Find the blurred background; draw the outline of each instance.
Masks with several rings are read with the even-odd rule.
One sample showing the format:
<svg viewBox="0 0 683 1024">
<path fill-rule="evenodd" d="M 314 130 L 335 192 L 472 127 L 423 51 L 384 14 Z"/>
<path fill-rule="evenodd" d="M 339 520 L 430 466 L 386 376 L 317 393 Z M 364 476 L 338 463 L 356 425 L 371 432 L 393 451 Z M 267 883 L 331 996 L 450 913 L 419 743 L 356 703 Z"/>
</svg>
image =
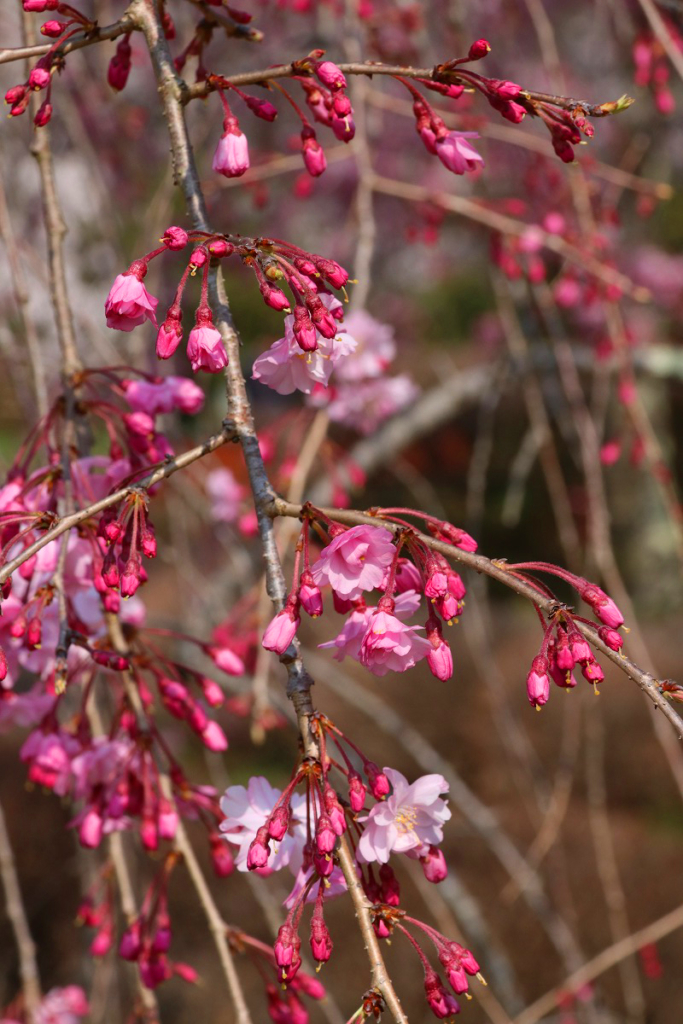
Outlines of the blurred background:
<svg viewBox="0 0 683 1024">
<path fill-rule="evenodd" d="M 189 103 L 187 116 L 215 230 L 283 238 L 341 262 L 359 282 L 349 289 L 351 316 L 363 309 L 394 332 L 397 353 L 388 374 L 403 381 L 384 409 L 376 392 L 346 415 L 336 393 L 282 396 L 253 380 L 248 383 L 272 478 L 283 495 L 294 485 L 315 502 L 418 507 L 469 530 L 489 557 L 557 562 L 600 582 L 627 614 L 629 656 L 660 678 L 681 679 L 683 525 L 679 495 L 683 472 L 683 254 L 681 82 L 641 3 L 631 0 L 502 0 L 354 3 L 243 2 L 265 37 L 257 44 L 216 33 L 203 58 L 210 72 L 228 74 L 294 59 L 319 46 L 335 61 L 366 59 L 426 67 L 465 53 L 473 40 L 485 36 L 493 51 L 476 71 L 598 104 L 629 93 L 637 102 L 620 116 L 595 122 L 596 135 L 569 167 L 560 162 L 541 123 L 507 124 L 478 95 L 452 100 L 428 94 L 450 128 L 478 132 L 485 170 L 455 178 L 424 150 L 415 131 L 408 94 L 394 81 L 354 78 L 350 87 L 358 134 L 347 146 L 321 128 L 329 169 L 315 180 L 302 169 L 296 118 L 280 96 L 268 94 L 281 113 L 273 125 L 256 120 L 235 96 L 233 106 L 249 139 L 252 165 L 242 179 L 224 180 L 210 171 L 223 116 L 217 96 Z M 405 907 L 473 948 L 490 985 L 462 1008 L 463 1021 L 680 1023 L 683 1003 L 683 934 L 674 930 L 655 941 L 625 943 L 630 952 L 575 992 L 530 1006 L 594 957 L 683 904 L 683 755 L 676 737 L 631 681 L 607 664 L 599 696 L 583 680 L 567 695 L 555 691 L 540 715 L 528 707 L 524 681 L 542 638 L 532 609 L 508 592 L 464 573 L 468 594 L 463 619 L 449 631 L 456 667 L 453 680 L 443 685 L 424 666 L 377 680 L 351 661 L 338 664 L 316 646 L 336 635 L 341 620 L 331 609 L 301 630 L 317 705 L 377 762 L 414 777 L 437 770 L 448 778 L 453 816 L 444 831 L 449 880 L 430 887 L 414 863 L 397 866 Z M 86 363 L 190 375 L 182 350 L 159 370 L 151 325 L 125 335 L 106 330 L 101 309 L 112 279 L 155 243 L 169 224 L 188 225 L 173 183 L 168 145 L 146 51 L 133 35 L 133 70 L 124 92 L 114 95 L 106 80 L 113 42 L 72 54 L 54 87 L 52 135 L 80 352 Z M 151 505 L 160 548 L 144 591 L 148 623 L 207 638 L 225 622 L 238 599 L 261 581 L 240 450 L 229 445 L 167 482 Z M 87 955 L 92 933 L 72 923 L 98 862 L 65 827 L 73 813 L 53 795 L 27 788 L 18 754 L 25 732 L 2 736 L 0 788 L 45 988 L 81 983 L 91 997 L 91 1020 L 118 1024 L 131 1018 L 133 972 L 112 953 L 98 961 Z M 59 369 L 44 266 L 45 243 L 30 120 L 24 116 L 2 126 L 0 217 L 4 246 L 0 261 L 0 454 L 5 470 L 36 416 L 36 390 L 55 394 Z M 226 755 L 204 754 L 170 721 L 166 726 L 194 781 L 223 788 L 261 774 L 278 787 L 288 780 L 298 749 L 279 667 L 251 652 L 249 676 L 234 681 L 233 701 L 217 715 L 231 742 Z M 163 1021 L 230 1021 L 231 1011 L 212 943 L 182 867 L 172 879 L 173 955 L 200 971 L 198 986 L 172 979 L 158 991 Z M 312 1020 L 345 1021 L 370 983 L 363 947 L 345 899 L 328 910 L 335 951 L 321 975 L 331 998 L 310 1006 Z M 212 885 L 225 919 L 268 942 L 283 919 L 288 878 L 251 879 L 237 873 Z M 246 368 L 282 333 L 282 317 L 265 306 L 248 270 L 226 263 L 226 282 Z M 203 376 L 207 399 L 201 415 L 168 419 L 168 433 L 179 451 L 218 430 L 226 411 L 222 379 Z M 411 1021 L 429 1021 L 419 962 L 406 943 L 395 937 L 386 956 Z M 171 303 L 184 263 L 170 251 L 152 264 L 146 283 L 164 309 Z M 0 1003 L 10 1004 L 19 986 L 12 930 L 0 919 Z M 267 1019 L 262 980 L 244 956 L 239 963 L 255 1020 Z M 681 54 L 683 10 L 677 2 L 656 4 L 673 50 Z M 175 54 L 190 42 L 197 17 L 195 7 L 174 2 Z M 2 15 L 6 45 L 21 45 L 20 9 L 8 0 Z M 573 246 L 574 260 L 538 244 L 538 230 Z M 122 5 L 98 2 L 95 15 L 102 26 L 121 16 Z M 139 893 L 155 866 L 139 853 L 135 866 Z M 23 78 L 15 64 L 0 64 L 3 90 Z M 291 569 L 293 532 L 280 528 L 286 575 Z M 584 257 L 598 258 L 606 274 L 588 273 Z"/>
</svg>

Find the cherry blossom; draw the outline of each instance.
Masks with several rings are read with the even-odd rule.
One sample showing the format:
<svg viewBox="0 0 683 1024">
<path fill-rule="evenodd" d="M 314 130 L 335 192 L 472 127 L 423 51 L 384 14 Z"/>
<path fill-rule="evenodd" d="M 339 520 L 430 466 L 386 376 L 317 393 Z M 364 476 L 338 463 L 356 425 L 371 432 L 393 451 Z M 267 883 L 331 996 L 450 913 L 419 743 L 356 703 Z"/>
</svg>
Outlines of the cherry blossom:
<svg viewBox="0 0 683 1024">
<path fill-rule="evenodd" d="M 159 301 L 149 294 L 142 281 L 146 268 L 143 263 L 144 274 L 140 268 L 130 270 L 117 276 L 110 290 L 105 303 L 107 326 L 114 329 L 129 332 L 147 319 L 157 326 L 155 313 Z"/>
<path fill-rule="evenodd" d="M 363 592 L 372 590 L 379 586 L 384 576 L 384 572 L 394 558 L 395 550 L 392 533 L 382 527 L 359 525 L 337 535 L 323 550 L 319 559 L 311 568 L 312 576 L 318 585 L 330 584 L 341 597 L 351 600 L 359 598 Z"/>
<path fill-rule="evenodd" d="M 358 844 L 358 857 L 361 862 L 372 862 L 387 863 L 392 852 L 405 853 L 414 852 L 421 856 L 429 855 L 431 848 L 443 840 L 443 824 L 451 818 L 451 812 L 441 795 L 448 792 L 448 784 L 442 775 L 432 774 L 421 777 L 411 784 L 399 771 L 385 766 L 384 773 L 392 783 L 392 794 L 385 800 L 376 804 L 366 817 L 358 819 L 364 823 L 364 829 Z"/>
<path fill-rule="evenodd" d="M 221 810 L 226 818 L 218 825 L 226 840 L 240 849 L 234 860 L 239 871 L 247 871 L 247 857 L 249 848 L 259 829 L 263 827 L 281 795 L 281 791 L 272 787 L 263 776 L 250 778 L 247 788 L 239 785 L 229 787 L 220 801 Z M 295 792 L 290 800 L 291 816 L 287 833 L 277 843 L 272 842 L 266 866 L 272 872 L 287 866 L 296 875 L 300 870 L 303 860 L 303 851 L 306 838 L 306 797 Z"/>
<path fill-rule="evenodd" d="M 383 676 L 390 671 L 402 672 L 414 666 L 417 662 L 431 653 L 433 649 L 430 641 L 416 635 L 416 631 L 422 627 L 408 626 L 394 615 L 384 611 L 377 611 L 370 620 L 361 644 L 359 661 L 377 676 Z"/>
<path fill-rule="evenodd" d="M 221 467 L 210 472 L 206 479 L 206 489 L 211 501 L 211 514 L 214 520 L 220 522 L 235 523 L 239 517 L 241 503 L 245 493 L 243 487 L 239 484 L 234 475 L 227 467 Z"/>
<path fill-rule="evenodd" d="M 335 338 L 329 339 L 317 334 L 317 346 L 314 350 L 306 352 L 301 349 L 294 332 L 294 317 L 289 315 L 285 317 L 285 335 L 254 361 L 252 377 L 284 396 L 298 390 L 308 395 L 316 384 L 326 386 L 336 365 L 356 349 L 356 340 L 341 327 Z"/>
</svg>

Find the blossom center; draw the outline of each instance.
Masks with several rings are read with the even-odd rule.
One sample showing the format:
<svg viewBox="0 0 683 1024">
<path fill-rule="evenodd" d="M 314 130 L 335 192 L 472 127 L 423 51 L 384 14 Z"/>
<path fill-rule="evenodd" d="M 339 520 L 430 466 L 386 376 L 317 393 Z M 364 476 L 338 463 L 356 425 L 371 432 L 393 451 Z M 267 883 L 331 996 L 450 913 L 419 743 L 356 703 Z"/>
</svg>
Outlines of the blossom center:
<svg viewBox="0 0 683 1024">
<path fill-rule="evenodd" d="M 414 831 L 416 826 L 417 812 L 415 808 L 411 806 L 401 806 L 398 811 L 395 818 L 395 823 L 401 833 L 405 833 Z"/>
</svg>

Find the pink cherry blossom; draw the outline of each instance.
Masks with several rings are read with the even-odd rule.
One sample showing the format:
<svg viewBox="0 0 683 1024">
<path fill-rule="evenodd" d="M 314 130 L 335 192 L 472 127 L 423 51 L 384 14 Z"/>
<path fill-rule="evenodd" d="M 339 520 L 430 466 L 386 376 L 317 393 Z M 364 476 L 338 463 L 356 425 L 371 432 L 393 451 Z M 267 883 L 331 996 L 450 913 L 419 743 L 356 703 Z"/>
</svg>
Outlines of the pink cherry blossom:
<svg viewBox="0 0 683 1024">
<path fill-rule="evenodd" d="M 79 986 L 72 985 L 61 988 L 53 988 L 44 996 L 34 1016 L 35 1024 L 78 1024 L 78 1019 L 85 1016 L 89 1011 L 89 1006 L 84 992 Z"/>
<path fill-rule="evenodd" d="M 309 395 L 316 384 L 326 386 L 336 365 L 356 349 L 356 340 L 340 326 L 336 338 L 328 339 L 317 333 L 317 347 L 312 351 L 306 352 L 302 350 L 294 334 L 294 315 L 285 316 L 285 336 L 277 341 L 265 352 L 255 360 L 252 371 L 252 377 L 283 395 L 290 394 L 297 390 Z M 324 301 L 330 297 L 322 295 L 323 302 L 330 308 L 334 308 L 331 303 Z"/>
<path fill-rule="evenodd" d="M 382 527 L 360 525 L 340 533 L 323 550 L 319 559 L 311 568 L 311 574 L 318 585 L 330 584 L 341 597 L 352 600 L 360 597 L 363 592 L 377 588 L 383 580 L 385 570 L 391 563 L 396 552 L 392 534 Z"/>
<path fill-rule="evenodd" d="M 448 784 L 442 775 L 432 774 L 420 777 L 412 784 L 397 770 L 385 766 L 384 773 L 392 783 L 392 794 L 385 800 L 376 804 L 366 817 L 358 819 L 365 824 L 358 846 L 358 857 L 361 862 L 372 862 L 387 863 L 392 852 L 407 853 L 414 850 L 420 857 L 430 855 L 430 848 L 443 840 L 443 825 L 451 816 L 451 812 L 441 795 L 448 792 Z"/>
<path fill-rule="evenodd" d="M 191 363 L 194 372 L 201 370 L 211 373 L 217 373 L 227 365 L 228 357 L 219 331 L 209 323 L 197 323 L 190 333 L 187 346 L 187 355 Z"/>
<path fill-rule="evenodd" d="M 393 328 L 378 321 L 363 309 L 357 309 L 345 318 L 345 328 L 353 336 L 357 343 L 355 350 L 344 360 L 339 365 L 336 376 L 338 380 L 349 381 L 357 381 L 369 378 L 375 378 L 383 375 L 396 356 L 396 347 Z"/>
<path fill-rule="evenodd" d="M 151 416 L 171 412 L 176 409 L 187 414 L 197 414 L 204 404 L 204 392 L 192 379 L 175 376 L 171 376 L 162 380 L 153 382 L 141 380 L 123 382 L 126 389 L 126 400 L 133 410 L 146 412 Z"/>
<path fill-rule="evenodd" d="M 244 488 L 239 484 L 231 471 L 224 466 L 210 472 L 206 478 L 206 489 L 211 501 L 211 515 L 215 521 L 233 523 L 239 518 L 241 503 L 244 496 Z"/>
<path fill-rule="evenodd" d="M 371 619 L 361 644 L 360 662 L 377 676 L 382 676 L 391 671 L 402 672 L 414 666 L 416 662 L 427 656 L 433 649 L 429 641 L 416 635 L 416 631 L 422 627 L 408 626 L 394 615 L 383 611 L 378 611 Z"/>
<path fill-rule="evenodd" d="M 157 327 L 155 312 L 159 301 L 148 293 L 141 279 L 135 272 L 128 271 L 117 276 L 110 290 L 105 303 L 107 326 L 113 329 L 129 332 L 149 319 Z"/>
<path fill-rule="evenodd" d="M 251 777 L 246 788 L 239 785 L 229 787 L 220 801 L 220 806 L 225 818 L 219 826 L 224 838 L 239 849 L 234 861 L 239 871 L 248 871 L 247 860 L 249 848 L 259 829 L 263 827 L 281 795 L 281 791 L 272 787 L 264 777 Z M 294 793 L 290 801 L 291 815 L 287 832 L 279 842 L 271 841 L 267 868 L 273 872 L 287 866 L 296 876 L 303 864 L 303 850 L 306 839 L 306 799 L 303 794 Z"/>
<path fill-rule="evenodd" d="M 446 168 L 456 174 L 461 175 L 468 171 L 473 171 L 484 166 L 483 158 L 466 140 L 470 138 L 479 138 L 478 132 L 461 132 L 451 131 L 441 138 L 437 138 L 435 144 L 436 152 L 438 157 Z"/>
<path fill-rule="evenodd" d="M 293 639 L 300 624 L 300 618 L 297 608 L 290 605 L 275 615 L 264 632 L 261 645 L 266 649 L 278 654 L 282 654 L 286 651 Z"/>
<path fill-rule="evenodd" d="M 393 377 L 383 378 L 371 378 L 352 383 L 343 382 L 326 390 L 317 386 L 308 403 L 319 408 L 325 408 L 331 420 L 365 435 L 373 433 L 385 420 L 399 412 L 413 402 L 419 393 L 419 388 L 407 374 L 401 374 Z"/>
<path fill-rule="evenodd" d="M 368 629 L 370 622 L 377 611 L 376 607 L 364 607 L 353 610 L 346 620 L 340 633 L 333 640 L 317 645 L 322 649 L 335 649 L 334 659 L 340 662 L 347 656 L 359 661 L 362 641 Z M 420 607 L 420 595 L 415 591 L 409 590 L 396 596 L 394 612 L 397 617 L 412 615 Z"/>
</svg>

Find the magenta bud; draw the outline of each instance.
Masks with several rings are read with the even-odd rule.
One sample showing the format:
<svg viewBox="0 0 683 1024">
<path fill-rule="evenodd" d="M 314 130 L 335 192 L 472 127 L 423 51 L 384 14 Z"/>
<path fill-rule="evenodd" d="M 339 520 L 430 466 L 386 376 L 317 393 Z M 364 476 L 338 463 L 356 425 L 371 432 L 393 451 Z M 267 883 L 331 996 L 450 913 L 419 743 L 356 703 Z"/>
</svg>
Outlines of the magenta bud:
<svg viewBox="0 0 683 1024">
<path fill-rule="evenodd" d="M 360 775 L 355 772 L 349 772 L 349 802 L 354 813 L 359 813 L 364 807 L 367 790 Z"/>
<path fill-rule="evenodd" d="M 192 254 L 189 263 L 190 267 L 199 269 L 203 267 L 207 261 L 208 256 L 206 250 L 202 247 L 197 247 Z"/>
<path fill-rule="evenodd" d="M 65 24 L 57 20 L 50 20 L 42 24 L 40 30 L 41 34 L 49 38 L 58 38 L 63 32 L 66 26 Z"/>
<path fill-rule="evenodd" d="M 285 805 L 281 805 L 276 808 L 267 824 L 269 837 L 278 842 L 282 840 L 287 833 L 291 816 L 289 807 Z"/>
<path fill-rule="evenodd" d="M 211 256 L 218 258 L 223 258 L 232 254 L 236 250 L 233 244 L 223 239 L 218 238 L 208 244 L 208 250 Z"/>
<path fill-rule="evenodd" d="M 434 846 L 429 846 L 429 852 L 419 860 L 422 866 L 424 875 L 427 880 L 432 883 L 437 884 L 444 880 L 447 876 L 448 870 L 444 855 L 441 850 Z"/>
<path fill-rule="evenodd" d="M 365 769 L 371 791 L 376 800 L 381 800 L 389 794 L 391 788 L 388 777 L 384 773 L 380 771 L 377 765 L 373 762 L 368 761 L 365 765 Z"/>
<path fill-rule="evenodd" d="M 178 251 L 184 248 L 187 244 L 189 240 L 188 233 L 183 228 L 176 226 L 171 226 L 166 229 L 162 238 L 162 241 L 169 250 Z"/>
<path fill-rule="evenodd" d="M 492 50 L 486 39 L 479 39 L 472 44 L 469 49 L 468 56 L 469 60 L 478 60 L 484 58 Z"/>
</svg>

